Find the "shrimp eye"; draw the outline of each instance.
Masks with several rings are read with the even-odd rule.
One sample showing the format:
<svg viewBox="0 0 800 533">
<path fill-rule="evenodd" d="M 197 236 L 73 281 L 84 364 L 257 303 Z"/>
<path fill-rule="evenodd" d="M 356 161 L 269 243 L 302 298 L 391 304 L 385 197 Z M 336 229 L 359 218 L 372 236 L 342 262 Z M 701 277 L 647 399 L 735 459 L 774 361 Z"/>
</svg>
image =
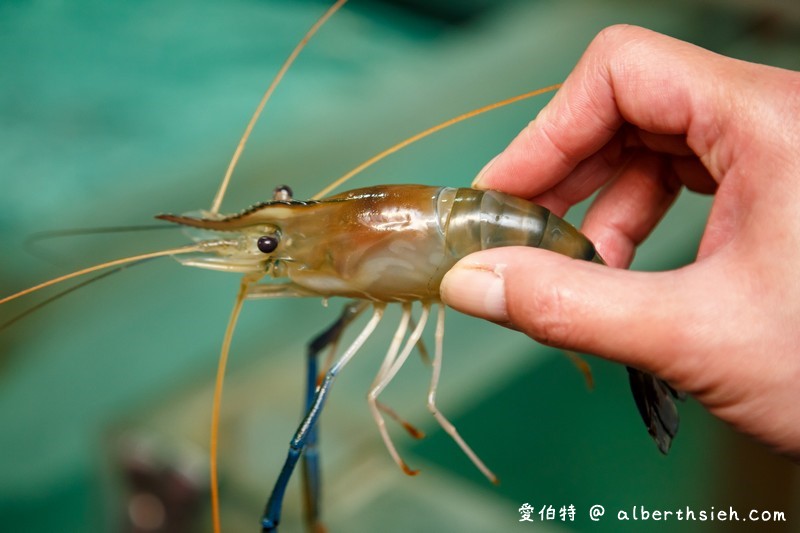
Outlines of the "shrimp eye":
<svg viewBox="0 0 800 533">
<path fill-rule="evenodd" d="M 279 240 L 276 236 L 271 235 L 260 237 L 257 242 L 257 246 L 260 251 L 266 254 L 270 253 L 276 250 L 279 244 Z"/>
<path fill-rule="evenodd" d="M 293 191 L 288 185 L 282 185 L 275 188 L 273 192 L 273 201 L 288 202 L 292 200 L 293 196 Z"/>
</svg>

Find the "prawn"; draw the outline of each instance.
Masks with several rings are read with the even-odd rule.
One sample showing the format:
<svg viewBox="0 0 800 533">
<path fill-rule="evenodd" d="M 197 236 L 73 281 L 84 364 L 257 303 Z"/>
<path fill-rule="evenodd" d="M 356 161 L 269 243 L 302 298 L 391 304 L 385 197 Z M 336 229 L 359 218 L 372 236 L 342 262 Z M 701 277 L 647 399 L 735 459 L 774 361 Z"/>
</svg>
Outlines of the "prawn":
<svg viewBox="0 0 800 533">
<path fill-rule="evenodd" d="M 158 215 L 161 220 L 185 226 L 194 244 L 130 257 L 83 269 L 1 299 L 0 304 L 60 282 L 102 269 L 158 257 L 171 256 L 184 265 L 243 275 L 223 342 L 215 398 L 211 446 L 214 529 L 220 530 L 216 473 L 217 425 L 225 363 L 243 302 L 252 299 L 313 297 L 318 298 L 342 297 L 350 299 L 338 320 L 311 343 L 311 361 L 322 348 L 335 345 L 356 316 L 371 310 L 369 320 L 351 344 L 324 371 L 320 380 L 315 364 L 309 364 L 307 411 L 290 444 L 287 458 L 267 503 L 261 525 L 264 532 L 277 530 L 285 488 L 299 459 L 315 444 L 317 421 L 337 375 L 352 359 L 379 324 L 389 303 L 402 306 L 402 317 L 368 395 L 369 408 L 391 457 L 406 474 L 415 474 L 398 453 L 386 429 L 384 415 L 396 418 L 393 412 L 377 400 L 417 346 L 434 306 L 437 312 L 434 357 L 426 405 L 436 420 L 490 482 L 498 480 L 436 406 L 437 388 L 442 366 L 444 329 L 444 307 L 439 298 L 439 281 L 460 258 L 482 249 L 515 245 L 540 247 L 578 259 L 603 263 L 591 242 L 567 222 L 538 205 L 494 191 L 420 185 L 385 185 L 352 190 L 333 196 L 325 196 L 356 173 L 406 145 L 464 118 L 544 91 L 536 91 L 483 108 L 423 132 L 365 162 L 308 201 L 295 200 L 289 187 L 279 187 L 271 200 L 233 215 L 218 214 L 235 165 L 266 101 L 307 40 L 347 0 L 338 0 L 301 41 L 268 89 L 239 144 L 210 210 L 191 215 Z M 634 397 L 641 414 L 660 450 L 666 453 L 678 427 L 677 412 L 671 398 L 679 395 L 665 383 L 636 369 L 629 369 Z M 316 464 L 310 465 L 304 477 L 310 501 L 307 521 L 314 527 L 318 527 Z M 415 301 L 423 307 L 415 325 L 410 318 Z"/>
</svg>

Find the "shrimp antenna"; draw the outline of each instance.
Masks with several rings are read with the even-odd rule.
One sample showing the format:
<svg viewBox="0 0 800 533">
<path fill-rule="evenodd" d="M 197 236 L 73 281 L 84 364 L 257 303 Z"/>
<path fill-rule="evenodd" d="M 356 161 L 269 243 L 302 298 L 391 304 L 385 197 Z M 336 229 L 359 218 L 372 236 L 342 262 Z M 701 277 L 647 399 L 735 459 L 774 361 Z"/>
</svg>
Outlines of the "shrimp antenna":
<svg viewBox="0 0 800 533">
<path fill-rule="evenodd" d="M 56 230 L 48 230 L 36 232 L 28 236 L 23 243 L 25 250 L 31 255 L 59 266 L 52 258 L 52 254 L 48 254 L 43 250 L 40 249 L 39 243 L 43 241 L 68 237 L 74 237 L 90 235 L 107 234 L 159 230 L 176 230 L 180 226 L 159 224 L 151 224 L 147 225 L 109 226 L 76 228 Z"/>
<path fill-rule="evenodd" d="M 345 4 L 348 0 L 338 0 L 322 15 L 308 31 L 296 46 L 285 61 L 266 91 L 251 118 L 241 138 L 230 162 L 224 177 L 211 206 L 210 212 L 214 214 L 218 213 L 234 170 L 243 151 L 246 143 L 267 102 L 286 73 L 302 50 L 311 38 L 325 23 L 335 13 Z"/>
<path fill-rule="evenodd" d="M 224 380 L 226 368 L 234 331 L 245 299 L 249 288 L 255 279 L 246 275 L 242 280 L 225 332 L 217 369 L 213 399 L 209 452 L 209 457 L 211 493 L 211 506 L 213 529 L 214 533 L 221 533 L 218 476 L 218 440 L 220 415 Z"/>
<path fill-rule="evenodd" d="M 149 260 L 145 259 L 142 260 L 129 263 L 122 265 L 97 275 L 81 282 L 73 286 L 69 287 L 25 310 L 4 323 L 0 324 L 0 333 L 14 324 L 37 311 L 79 289 L 131 267 L 142 264 Z"/>
<path fill-rule="evenodd" d="M 203 245 L 192 245 L 183 247 L 152 252 L 118 259 L 102 263 L 79 270 L 57 277 L 11 295 L 0 299 L 0 305 L 1 305 L 24 296 L 67 280 L 95 272 L 100 270 L 159 257 L 186 254 L 203 250 Z"/>
<path fill-rule="evenodd" d="M 35 243 L 44 240 L 66 237 L 92 235 L 110 233 L 119 233 L 145 231 L 168 229 L 175 229 L 179 226 L 160 224 L 145 224 L 141 225 L 113 226 L 88 227 L 54 230 L 48 230 L 36 232 L 27 237 L 25 240 L 26 245 Z"/>
<path fill-rule="evenodd" d="M 331 183 L 311 198 L 313 200 L 318 200 L 346 182 L 364 170 L 390 155 L 428 136 L 453 125 L 473 117 L 504 106 L 545 93 L 556 90 L 563 85 L 559 83 L 519 95 L 484 106 L 455 117 L 427 129 L 408 138 L 373 156 Z"/>
</svg>

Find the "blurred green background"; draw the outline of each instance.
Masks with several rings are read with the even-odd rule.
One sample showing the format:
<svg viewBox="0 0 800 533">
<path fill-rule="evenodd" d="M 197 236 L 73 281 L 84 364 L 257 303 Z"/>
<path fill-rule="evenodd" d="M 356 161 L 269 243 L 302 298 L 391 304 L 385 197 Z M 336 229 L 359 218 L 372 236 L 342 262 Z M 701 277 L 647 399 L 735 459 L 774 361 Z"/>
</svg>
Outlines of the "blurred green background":
<svg viewBox="0 0 800 533">
<path fill-rule="evenodd" d="M 5 295 L 81 266 L 183 242 L 174 232 L 128 232 L 27 241 L 39 231 L 149 223 L 153 214 L 207 208 L 246 121 L 280 63 L 326 5 L 318 1 L 146 1 L 118 4 L 87 0 L 0 3 L 0 293 Z M 623 509 L 727 508 L 784 511 L 790 521 L 769 528 L 800 532 L 800 492 L 797 467 L 762 450 L 708 415 L 690 399 L 682 408 L 682 429 L 668 458 L 659 455 L 636 414 L 623 368 L 592 359 L 597 388 L 590 393 L 568 360 L 520 335 L 449 312 L 440 405 L 502 482 L 497 488 L 486 482 L 428 415 L 423 403 L 430 369 L 412 360 L 383 398 L 429 435 L 414 443 L 396 427 L 390 428 L 407 461 L 423 473 L 408 479 L 390 462 L 363 399 L 393 329 L 389 319 L 337 382 L 322 421 L 326 521 L 332 531 L 508 531 L 526 528 L 584 531 L 708 531 L 723 527 L 704 522 L 590 522 L 586 514 L 593 503 Z M 0 332 L 0 531 L 208 531 L 206 447 L 213 375 L 224 328 L 238 282 L 237 276 L 184 268 L 167 258 L 130 269 L 71 294 Z M 246 151 L 223 209 L 231 213 L 269 197 L 274 186 L 288 182 L 302 199 L 378 151 L 418 131 L 475 107 L 563 80 L 595 33 L 614 22 L 639 24 L 731 56 L 800 69 L 800 5 L 796 2 L 466 1 L 353 1 L 316 36 L 275 94 Z M 300 415 L 304 343 L 336 317 L 341 303 L 308 301 L 247 302 L 235 339 L 224 404 L 221 470 L 225 530 L 253 531 Z M 356 178 L 349 186 L 408 182 L 462 186 L 524 126 L 548 96 L 478 117 L 405 150 Z M 635 269 L 672 269 L 693 259 L 710 201 L 687 193 L 636 257 Z M 577 520 L 519 523 L 518 507 L 527 502 L 535 507 L 575 505 Z M 149 490 L 173 502 L 168 517 L 189 525 L 157 528 L 158 503 L 131 497 Z M 287 496 L 283 531 L 300 531 L 299 491 L 293 486 Z M 0 323 L 10 319 L 45 297 L 37 295 L 0 308 Z M 724 530 L 753 529 L 752 524 L 725 524 Z M 580 222 L 581 208 L 567 218 Z"/>
</svg>

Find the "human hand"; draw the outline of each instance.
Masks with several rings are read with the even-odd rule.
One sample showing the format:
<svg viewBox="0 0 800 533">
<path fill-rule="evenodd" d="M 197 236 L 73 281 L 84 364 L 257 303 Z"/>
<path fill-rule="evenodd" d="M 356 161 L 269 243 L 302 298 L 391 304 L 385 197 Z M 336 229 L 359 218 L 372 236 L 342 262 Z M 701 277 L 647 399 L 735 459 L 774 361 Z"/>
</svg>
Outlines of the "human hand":
<svg viewBox="0 0 800 533">
<path fill-rule="evenodd" d="M 582 229 L 611 268 L 567 258 L 544 250 L 521 247 L 498 248 L 475 253 L 460 261 L 445 277 L 440 290 L 444 302 L 458 310 L 515 328 L 545 344 L 597 355 L 656 374 L 678 389 L 692 394 L 715 415 L 783 453 L 800 459 L 800 274 L 800 73 L 734 60 L 641 28 L 617 25 L 599 33 L 553 100 L 477 178 L 474 187 L 501 190 L 542 204 L 561 216 L 574 204 L 602 189 L 587 213 Z M 698 192 L 716 194 L 695 263 L 673 271 L 652 273 L 626 271 L 636 248 L 659 221 L 683 186 Z"/>
</svg>

